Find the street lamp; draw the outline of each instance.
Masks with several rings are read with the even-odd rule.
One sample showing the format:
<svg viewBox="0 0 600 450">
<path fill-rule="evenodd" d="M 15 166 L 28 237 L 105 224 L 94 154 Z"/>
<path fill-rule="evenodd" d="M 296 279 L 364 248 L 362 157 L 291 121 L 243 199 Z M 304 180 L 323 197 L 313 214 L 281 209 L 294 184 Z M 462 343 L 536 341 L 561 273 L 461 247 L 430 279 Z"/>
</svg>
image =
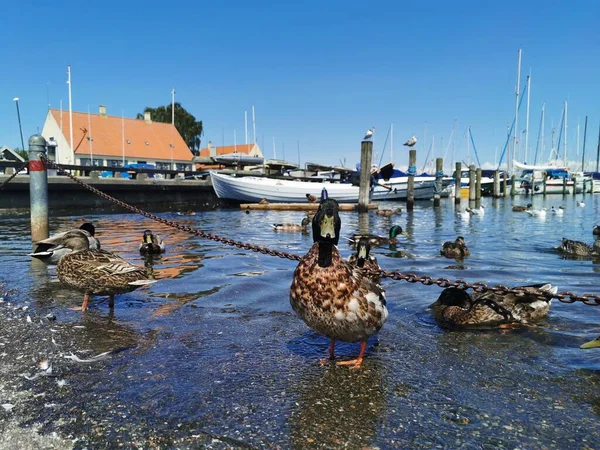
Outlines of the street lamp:
<svg viewBox="0 0 600 450">
<path fill-rule="evenodd" d="M 17 97 L 13 98 L 13 100 L 16 104 L 18 118 L 20 133 L 21 140 L 22 146 L 22 150 L 25 151 L 24 144 L 21 121 L 19 107 L 19 99 L 20 98 Z"/>
</svg>

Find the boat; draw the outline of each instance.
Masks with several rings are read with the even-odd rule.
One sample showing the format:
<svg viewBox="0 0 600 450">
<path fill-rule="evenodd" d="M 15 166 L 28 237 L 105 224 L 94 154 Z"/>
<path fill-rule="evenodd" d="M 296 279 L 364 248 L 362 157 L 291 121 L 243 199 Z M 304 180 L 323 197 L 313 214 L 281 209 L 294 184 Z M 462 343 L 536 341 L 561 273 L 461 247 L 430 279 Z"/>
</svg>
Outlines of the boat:
<svg viewBox="0 0 600 450">
<path fill-rule="evenodd" d="M 217 156 L 210 157 L 213 161 L 219 164 L 232 166 L 247 165 L 258 165 L 264 163 L 264 158 L 262 157 L 250 155 L 243 153 L 234 153 L 236 152 Z"/>
<path fill-rule="evenodd" d="M 371 198 L 378 201 L 393 200 L 403 200 L 407 199 L 409 175 L 396 169 L 392 169 L 391 173 L 387 173 L 380 171 L 375 181 L 375 187 Z M 434 197 L 436 186 L 436 177 L 425 174 L 414 176 L 414 200 L 429 200 Z M 448 197 L 450 194 L 450 185 L 455 181 L 449 177 L 442 178 L 442 185 L 439 193 L 441 197 Z"/>
</svg>

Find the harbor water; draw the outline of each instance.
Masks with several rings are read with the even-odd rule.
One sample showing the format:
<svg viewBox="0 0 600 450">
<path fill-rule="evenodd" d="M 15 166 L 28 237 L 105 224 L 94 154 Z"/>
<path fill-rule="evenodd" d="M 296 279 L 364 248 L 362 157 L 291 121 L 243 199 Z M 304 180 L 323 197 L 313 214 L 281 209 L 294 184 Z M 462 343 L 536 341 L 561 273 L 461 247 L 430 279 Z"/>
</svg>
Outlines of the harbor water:
<svg viewBox="0 0 600 450">
<path fill-rule="evenodd" d="M 578 346 L 600 335 L 600 308 L 553 301 L 548 318 L 534 327 L 505 330 L 448 331 L 438 327 L 428 308 L 442 290 L 438 287 L 384 279 L 390 317 L 378 335 L 370 340 L 362 370 L 319 363 L 327 354 L 328 340 L 312 332 L 291 310 L 288 294 L 296 262 L 224 245 L 188 234 L 131 213 L 51 217 L 51 234 L 89 221 L 95 224 L 102 247 L 152 271 L 158 283 L 117 297 L 114 311 L 109 310 L 107 297 L 94 297 L 86 314 L 68 309 L 81 304 L 83 295 L 65 288 L 56 279 L 55 268 L 26 256 L 31 250 L 28 215 L 1 216 L 0 225 L 0 418 L 1 448 L 305 448 L 600 449 L 600 349 L 582 350 Z M 386 218 L 369 213 L 369 231 L 384 236 L 392 225 L 400 225 L 406 233 L 395 248 L 382 247 L 372 250 L 383 269 L 512 286 L 550 282 L 562 291 L 599 294 L 600 260 L 565 258 L 555 250 L 563 237 L 593 243 L 592 228 L 600 222 L 600 196 L 586 196 L 584 208 L 575 203 L 584 197 L 558 196 L 513 199 L 482 199 L 486 214 L 466 220 L 456 214 L 453 200 L 445 199 L 437 209 L 429 202 L 417 203 L 414 211 Z M 161 212 L 162 217 L 217 235 L 302 256 L 312 244 L 311 233 L 274 232 L 270 223 L 301 222 L 302 212 L 252 211 L 248 214 L 235 208 L 200 212 L 191 217 Z M 167 248 L 163 255 L 146 261 L 137 251 L 146 228 L 163 237 Z M 463 235 L 472 255 L 461 261 L 440 257 L 441 245 Z M 512 205 L 532 202 L 534 208 L 564 206 L 564 215 L 539 218 L 512 211 Z M 359 215 L 342 211 L 342 236 L 349 236 L 359 230 Z M 358 344 L 339 344 L 338 358 L 357 356 Z M 352 251 L 343 238 L 339 249 L 345 257 Z M 52 366 L 51 373 L 40 372 L 40 360 Z"/>
</svg>

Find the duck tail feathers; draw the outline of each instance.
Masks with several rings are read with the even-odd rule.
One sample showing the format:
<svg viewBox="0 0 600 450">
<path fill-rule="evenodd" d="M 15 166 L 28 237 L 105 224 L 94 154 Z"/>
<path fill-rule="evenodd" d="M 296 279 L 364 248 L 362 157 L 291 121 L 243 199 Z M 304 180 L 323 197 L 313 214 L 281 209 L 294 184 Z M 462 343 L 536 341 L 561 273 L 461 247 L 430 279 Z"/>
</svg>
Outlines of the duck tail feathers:
<svg viewBox="0 0 600 450">
<path fill-rule="evenodd" d="M 141 280 L 138 280 L 130 282 L 127 284 L 134 286 L 143 286 L 152 284 L 158 281 L 159 280 L 154 280 L 145 279 Z"/>
</svg>

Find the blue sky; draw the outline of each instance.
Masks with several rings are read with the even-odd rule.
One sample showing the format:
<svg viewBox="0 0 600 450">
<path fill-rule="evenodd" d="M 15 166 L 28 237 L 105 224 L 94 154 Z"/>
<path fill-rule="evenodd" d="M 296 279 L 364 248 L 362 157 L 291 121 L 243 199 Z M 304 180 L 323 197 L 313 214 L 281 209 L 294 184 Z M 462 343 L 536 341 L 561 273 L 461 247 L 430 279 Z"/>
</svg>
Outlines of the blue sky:
<svg viewBox="0 0 600 450">
<path fill-rule="evenodd" d="M 581 142 L 585 115 L 589 116 L 586 154 L 595 154 L 600 116 L 600 1 L 470 2 L 336 2 L 156 2 L 152 0 L 141 2 L 108 1 L 88 4 L 68 1 L 55 4 L 26 1 L 5 3 L 1 20 L 3 33 L 0 112 L 0 145 L 21 146 L 14 98 L 18 96 L 25 139 L 42 128 L 49 100 L 52 107 L 68 107 L 66 65 L 72 65 L 74 111 L 97 111 L 100 104 L 105 104 L 109 114 L 133 117 L 145 107 L 170 103 L 172 87 L 176 88 L 176 100 L 205 124 L 203 143 L 232 144 L 235 129 L 238 143 L 244 143 L 244 112 L 256 106 L 258 142 L 266 156 L 273 157 L 272 141 L 275 136 L 277 157 L 297 162 L 300 141 L 300 160 L 334 164 L 344 159 L 352 166 L 359 161 L 360 142 L 367 127 L 376 126 L 375 150 L 379 159 L 389 124 L 394 123 L 394 158 L 400 166 L 407 164 L 407 151 L 400 144 L 414 133 L 418 138 L 418 167 L 422 166 L 434 134 L 436 142 L 435 156 L 452 157 L 452 146 L 445 153 L 455 120 L 454 149 L 456 158 L 467 159 L 465 131 L 470 124 L 481 162 L 493 162 L 505 143 L 507 124 L 513 120 L 518 48 L 523 48 L 522 83 L 530 69 L 532 76 L 530 133 L 530 148 L 535 150 L 542 103 L 546 103 L 546 153 L 548 157 L 552 122 L 557 129 L 565 99 L 569 99 L 568 130 L 569 156 L 575 157 L 577 121 L 581 123 Z M 518 120 L 521 133 L 525 127 L 525 101 Z M 383 161 L 389 160 L 389 143 Z"/>
</svg>

